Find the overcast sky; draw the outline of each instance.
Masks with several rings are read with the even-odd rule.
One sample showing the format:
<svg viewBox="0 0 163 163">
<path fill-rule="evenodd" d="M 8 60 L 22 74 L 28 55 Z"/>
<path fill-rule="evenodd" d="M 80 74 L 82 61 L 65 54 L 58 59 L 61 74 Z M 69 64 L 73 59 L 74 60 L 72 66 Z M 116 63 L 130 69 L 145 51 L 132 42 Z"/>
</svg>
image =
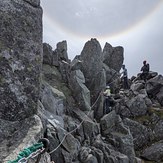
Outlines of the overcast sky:
<svg viewBox="0 0 163 163">
<path fill-rule="evenodd" d="M 152 71 L 156 71 L 163 74 L 163 0 L 68 0 L 41 0 L 41 5 L 43 9 L 43 41 L 50 44 L 55 50 L 56 44 L 61 41 L 66 40 L 68 45 L 68 55 L 70 59 L 73 59 L 75 56 L 80 54 L 83 48 L 85 43 L 92 38 L 97 38 L 103 48 L 106 42 L 110 43 L 113 47 L 118 46 L 124 46 L 124 55 L 125 59 L 124 62 L 128 70 L 129 76 L 135 75 L 140 72 L 143 60 L 147 60 L 149 63 Z"/>
</svg>

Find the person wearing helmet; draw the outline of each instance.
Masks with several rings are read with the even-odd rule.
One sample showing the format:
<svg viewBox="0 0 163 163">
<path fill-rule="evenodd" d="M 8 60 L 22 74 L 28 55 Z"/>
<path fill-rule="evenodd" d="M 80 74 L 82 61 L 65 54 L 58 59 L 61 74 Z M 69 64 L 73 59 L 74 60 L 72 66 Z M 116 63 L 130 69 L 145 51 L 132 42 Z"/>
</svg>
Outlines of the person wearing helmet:
<svg viewBox="0 0 163 163">
<path fill-rule="evenodd" d="M 104 105 L 103 112 L 104 115 L 110 112 L 111 111 L 110 107 L 111 93 L 110 86 L 106 86 L 106 88 L 104 92 L 103 93 L 103 94 L 105 97 Z"/>
<path fill-rule="evenodd" d="M 149 72 L 149 64 L 145 61 L 143 61 L 143 65 L 141 69 L 142 73 L 140 75 L 140 79 L 145 81 L 146 82 Z"/>
</svg>

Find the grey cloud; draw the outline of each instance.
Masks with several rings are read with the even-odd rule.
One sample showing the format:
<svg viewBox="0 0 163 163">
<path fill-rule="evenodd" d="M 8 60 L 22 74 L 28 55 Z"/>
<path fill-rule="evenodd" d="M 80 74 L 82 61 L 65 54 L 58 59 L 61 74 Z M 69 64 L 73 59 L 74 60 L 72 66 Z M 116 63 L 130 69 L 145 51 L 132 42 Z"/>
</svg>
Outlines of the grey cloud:
<svg viewBox="0 0 163 163">
<path fill-rule="evenodd" d="M 150 0 L 139 0 L 135 1 L 127 0 L 120 1 L 114 0 L 103 0 L 99 1 L 95 0 L 94 1 L 80 0 L 69 0 L 71 1 L 63 0 L 51 0 L 44 2 L 42 2 L 45 7 L 45 9 L 49 16 L 55 21 L 62 26 L 68 30 L 80 35 L 82 34 L 84 35 L 95 34 L 95 32 L 97 36 L 115 33 L 125 29 L 131 26 L 151 11 L 160 1 L 161 0 L 154 0 L 156 1 Z"/>
</svg>

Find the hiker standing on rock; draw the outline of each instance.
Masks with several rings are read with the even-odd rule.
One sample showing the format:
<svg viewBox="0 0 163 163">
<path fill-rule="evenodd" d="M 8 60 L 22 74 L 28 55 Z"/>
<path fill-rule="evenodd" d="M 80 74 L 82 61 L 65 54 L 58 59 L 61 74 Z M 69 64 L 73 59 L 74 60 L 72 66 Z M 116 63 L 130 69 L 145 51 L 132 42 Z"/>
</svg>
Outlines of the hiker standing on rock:
<svg viewBox="0 0 163 163">
<path fill-rule="evenodd" d="M 123 81 L 123 88 L 125 89 L 129 89 L 128 79 L 128 75 L 127 70 L 125 67 L 125 65 L 122 65 L 122 67 L 123 71 L 121 73 Z"/>
<path fill-rule="evenodd" d="M 149 72 L 149 64 L 145 61 L 143 61 L 143 65 L 141 69 L 142 73 L 140 75 L 140 79 L 145 81 L 146 82 Z"/>
<path fill-rule="evenodd" d="M 104 92 L 103 93 L 104 97 L 105 96 L 104 106 L 103 109 L 103 113 L 104 115 L 110 112 L 111 110 L 111 106 L 110 108 L 111 104 L 110 106 L 111 102 L 111 98 L 112 100 L 111 95 L 111 93 L 110 86 L 106 86 L 106 88 Z"/>
</svg>

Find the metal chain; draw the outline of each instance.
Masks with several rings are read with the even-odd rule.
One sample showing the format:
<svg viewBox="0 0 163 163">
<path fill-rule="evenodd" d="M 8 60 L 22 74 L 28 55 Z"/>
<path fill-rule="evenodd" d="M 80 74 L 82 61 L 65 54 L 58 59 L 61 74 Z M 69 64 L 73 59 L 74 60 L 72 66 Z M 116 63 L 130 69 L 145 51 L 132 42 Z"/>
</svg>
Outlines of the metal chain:
<svg viewBox="0 0 163 163">
<path fill-rule="evenodd" d="M 20 159 L 18 162 L 19 163 L 27 163 L 29 159 L 33 158 L 31 159 L 33 159 L 43 152 L 45 149 L 46 148 L 41 148 L 43 149 L 38 149 L 38 150 L 30 154 L 28 157 Z"/>
</svg>

